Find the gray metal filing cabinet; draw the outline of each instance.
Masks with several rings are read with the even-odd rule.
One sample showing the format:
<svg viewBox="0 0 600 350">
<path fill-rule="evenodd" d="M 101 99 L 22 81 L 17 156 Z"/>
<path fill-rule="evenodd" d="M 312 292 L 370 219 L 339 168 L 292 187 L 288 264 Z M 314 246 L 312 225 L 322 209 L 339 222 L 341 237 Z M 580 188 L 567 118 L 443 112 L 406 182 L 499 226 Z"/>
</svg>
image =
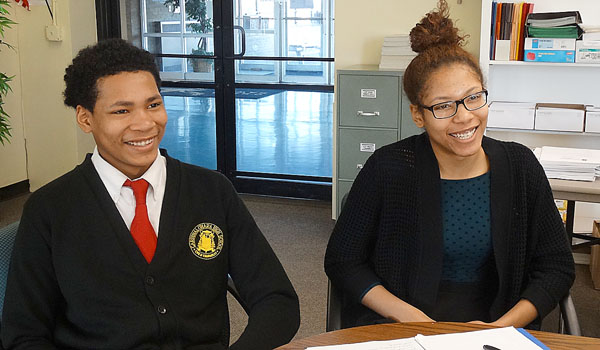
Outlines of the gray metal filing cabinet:
<svg viewBox="0 0 600 350">
<path fill-rule="evenodd" d="M 338 217 L 341 206 L 341 200 L 346 193 L 350 191 L 353 181 L 368 158 L 374 151 L 382 146 L 421 132 L 414 124 L 410 115 L 409 102 L 403 91 L 402 84 L 403 71 L 380 71 L 377 66 L 358 66 L 337 71 L 337 122 L 335 127 L 336 137 L 336 188 L 334 195 L 335 203 L 334 219 Z"/>
</svg>

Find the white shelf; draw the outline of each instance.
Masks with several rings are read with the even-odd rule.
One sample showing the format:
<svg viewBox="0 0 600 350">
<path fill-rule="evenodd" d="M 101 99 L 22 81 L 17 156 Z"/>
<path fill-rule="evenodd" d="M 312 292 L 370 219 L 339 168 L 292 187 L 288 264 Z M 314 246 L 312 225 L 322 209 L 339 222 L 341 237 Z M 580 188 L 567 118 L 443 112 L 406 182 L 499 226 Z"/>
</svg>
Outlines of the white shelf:
<svg viewBox="0 0 600 350">
<path fill-rule="evenodd" d="M 580 63 L 564 63 L 542 62 L 536 62 L 514 61 L 500 61 L 490 60 L 488 65 L 505 66 L 543 66 L 563 68 L 570 67 L 582 68 L 583 67 L 593 67 L 600 68 L 600 64 Z"/>
</svg>

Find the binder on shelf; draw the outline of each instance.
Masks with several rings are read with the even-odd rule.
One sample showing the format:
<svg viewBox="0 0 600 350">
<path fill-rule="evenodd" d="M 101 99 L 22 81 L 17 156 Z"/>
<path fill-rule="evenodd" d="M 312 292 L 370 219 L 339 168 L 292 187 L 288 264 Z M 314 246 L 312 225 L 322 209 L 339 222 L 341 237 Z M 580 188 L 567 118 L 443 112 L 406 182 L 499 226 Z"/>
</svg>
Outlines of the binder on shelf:
<svg viewBox="0 0 600 350">
<path fill-rule="evenodd" d="M 530 13 L 527 17 L 526 23 L 528 36 L 542 38 L 572 38 L 577 39 L 582 35 L 583 31 L 579 25 L 582 21 L 579 11 L 567 11 L 565 12 L 554 12 Z"/>
<path fill-rule="evenodd" d="M 578 24 L 582 23 L 581 16 L 579 11 L 564 11 L 562 12 L 550 12 L 532 13 L 528 16 L 527 20 L 527 24 L 537 27 L 555 27 L 569 25 Z"/>
</svg>

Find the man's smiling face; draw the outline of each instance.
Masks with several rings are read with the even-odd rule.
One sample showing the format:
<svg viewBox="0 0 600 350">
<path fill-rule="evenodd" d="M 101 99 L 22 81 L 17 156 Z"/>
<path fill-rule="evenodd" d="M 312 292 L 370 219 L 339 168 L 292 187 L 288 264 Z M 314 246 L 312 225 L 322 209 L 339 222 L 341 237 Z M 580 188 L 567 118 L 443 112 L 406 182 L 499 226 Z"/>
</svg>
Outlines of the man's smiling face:
<svg viewBox="0 0 600 350">
<path fill-rule="evenodd" d="M 152 74 L 146 71 L 123 72 L 101 78 L 97 82 L 97 88 L 98 94 L 93 112 L 81 106 L 77 106 L 77 121 L 81 129 L 87 133 L 91 132 L 95 140 L 99 153 L 105 160 L 131 179 L 139 178 L 151 165 L 157 157 L 159 144 L 164 134 L 167 118 L 162 98 Z"/>
</svg>

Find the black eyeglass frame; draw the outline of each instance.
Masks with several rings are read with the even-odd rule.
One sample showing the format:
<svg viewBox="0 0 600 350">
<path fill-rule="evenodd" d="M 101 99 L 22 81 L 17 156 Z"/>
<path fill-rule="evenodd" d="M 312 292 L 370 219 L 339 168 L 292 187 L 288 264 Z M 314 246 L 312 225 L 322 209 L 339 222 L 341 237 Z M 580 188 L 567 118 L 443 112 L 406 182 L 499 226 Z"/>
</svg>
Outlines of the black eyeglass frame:
<svg viewBox="0 0 600 350">
<path fill-rule="evenodd" d="M 459 106 L 462 104 L 467 111 L 474 111 L 479 109 L 483 107 L 487 104 L 488 91 L 485 89 L 482 90 L 464 97 L 463 99 L 452 101 L 446 101 L 442 102 L 429 106 L 419 105 L 420 107 L 430 110 L 435 119 L 446 119 L 454 117 L 458 111 Z M 445 117 L 437 117 L 434 111 L 434 107 L 454 102 L 456 107 L 454 113 L 449 116 Z M 485 94 L 485 102 L 479 107 L 471 109 L 463 102 L 468 98 L 481 93 Z"/>
</svg>

